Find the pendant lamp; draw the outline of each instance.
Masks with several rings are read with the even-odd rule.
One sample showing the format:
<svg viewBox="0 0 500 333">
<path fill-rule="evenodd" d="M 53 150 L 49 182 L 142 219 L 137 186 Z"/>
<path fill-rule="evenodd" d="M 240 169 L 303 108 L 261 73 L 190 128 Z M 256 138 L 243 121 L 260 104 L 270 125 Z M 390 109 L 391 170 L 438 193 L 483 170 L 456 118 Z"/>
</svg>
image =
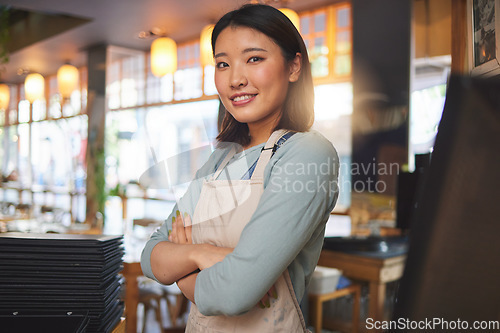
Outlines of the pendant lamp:
<svg viewBox="0 0 500 333">
<path fill-rule="evenodd" d="M 65 64 L 58 69 L 57 76 L 58 89 L 63 99 L 68 99 L 76 88 L 77 90 L 79 75 L 78 69 L 76 67 L 69 64 Z"/>
<path fill-rule="evenodd" d="M 45 83 L 44 78 L 41 74 L 35 73 L 27 75 L 25 82 L 25 95 L 27 100 L 32 104 L 35 100 L 44 98 L 44 89 Z"/>
<path fill-rule="evenodd" d="M 299 32 L 300 32 L 300 20 L 299 16 L 296 12 L 291 9 L 287 8 L 280 8 L 279 10 L 289 18 Z"/>
<path fill-rule="evenodd" d="M 8 85 L 6 84 L 0 84 L 0 110 L 5 110 L 7 109 L 9 105 L 10 95 L 10 90 Z"/>
<path fill-rule="evenodd" d="M 212 52 L 211 38 L 214 27 L 213 23 L 204 27 L 201 32 L 200 37 L 200 57 L 201 63 L 203 68 L 208 65 L 214 65 L 213 50 Z"/>
<path fill-rule="evenodd" d="M 166 37 L 160 37 L 153 41 L 151 48 L 151 69 L 154 76 L 161 77 L 167 74 L 173 74 L 177 69 L 177 46 L 175 41 L 170 38 Z"/>
</svg>

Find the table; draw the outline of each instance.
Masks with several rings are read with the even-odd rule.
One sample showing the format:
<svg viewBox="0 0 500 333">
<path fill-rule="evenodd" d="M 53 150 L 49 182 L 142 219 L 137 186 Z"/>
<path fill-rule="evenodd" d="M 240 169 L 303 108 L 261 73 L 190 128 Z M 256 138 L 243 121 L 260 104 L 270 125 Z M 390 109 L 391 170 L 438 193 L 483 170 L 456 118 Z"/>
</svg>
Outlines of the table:
<svg viewBox="0 0 500 333">
<path fill-rule="evenodd" d="M 112 331 L 111 333 L 125 333 L 126 320 L 123 316 L 120 321 L 117 325 Z"/>
<path fill-rule="evenodd" d="M 126 329 L 126 333 L 136 333 L 137 329 L 137 309 L 139 297 L 139 291 L 137 279 L 139 276 L 143 275 L 143 273 L 139 262 L 132 262 L 130 263 L 124 262 L 124 267 L 122 273 L 125 279 L 125 307 Z"/>
<path fill-rule="evenodd" d="M 326 250 L 322 250 L 318 265 L 340 269 L 345 277 L 369 282 L 369 295 L 370 299 L 369 306 L 368 317 L 374 320 L 384 320 L 383 315 L 386 287 L 387 283 L 400 279 L 403 274 L 406 255 L 402 254 L 398 254 L 393 257 L 386 253 L 377 254 L 368 252 L 365 254 L 355 253 L 357 254 Z"/>
</svg>

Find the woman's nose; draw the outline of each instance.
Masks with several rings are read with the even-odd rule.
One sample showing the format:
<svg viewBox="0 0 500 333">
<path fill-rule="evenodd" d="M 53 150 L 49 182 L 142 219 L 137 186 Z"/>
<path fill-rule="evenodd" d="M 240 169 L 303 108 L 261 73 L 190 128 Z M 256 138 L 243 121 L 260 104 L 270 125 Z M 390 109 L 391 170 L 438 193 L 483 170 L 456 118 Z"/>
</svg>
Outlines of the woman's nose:
<svg viewBox="0 0 500 333">
<path fill-rule="evenodd" d="M 231 76 L 231 80 L 230 82 L 231 88 L 235 89 L 243 87 L 245 87 L 248 83 L 246 76 L 243 71 L 236 69 L 232 71 Z"/>
</svg>

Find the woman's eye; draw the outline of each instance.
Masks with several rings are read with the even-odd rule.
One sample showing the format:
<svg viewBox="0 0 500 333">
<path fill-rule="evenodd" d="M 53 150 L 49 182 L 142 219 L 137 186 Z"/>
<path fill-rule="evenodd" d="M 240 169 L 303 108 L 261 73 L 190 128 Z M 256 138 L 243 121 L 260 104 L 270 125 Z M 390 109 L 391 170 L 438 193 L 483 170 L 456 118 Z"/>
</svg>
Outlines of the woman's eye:
<svg viewBox="0 0 500 333">
<path fill-rule="evenodd" d="M 224 62 L 218 62 L 216 65 L 217 68 L 221 68 L 228 67 L 228 64 Z"/>
<path fill-rule="evenodd" d="M 257 62 L 263 59 L 263 58 L 255 56 L 253 57 L 252 57 L 247 61 L 250 62 Z"/>
</svg>

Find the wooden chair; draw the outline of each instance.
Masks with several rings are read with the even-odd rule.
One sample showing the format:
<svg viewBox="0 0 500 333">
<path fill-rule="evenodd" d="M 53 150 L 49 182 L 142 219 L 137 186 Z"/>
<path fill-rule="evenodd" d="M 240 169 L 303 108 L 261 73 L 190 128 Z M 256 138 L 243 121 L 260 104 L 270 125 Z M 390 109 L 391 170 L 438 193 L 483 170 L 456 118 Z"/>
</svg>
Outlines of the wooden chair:
<svg viewBox="0 0 500 333">
<path fill-rule="evenodd" d="M 176 285 L 170 286 L 162 286 L 154 281 L 141 277 L 138 280 L 140 281 L 138 286 L 139 292 L 139 296 L 138 303 L 142 303 L 144 306 L 144 317 L 150 309 L 154 309 L 156 318 L 156 321 L 160 323 L 162 333 L 173 332 L 178 326 L 178 319 L 182 317 L 182 315 L 186 313 L 188 306 L 188 300 L 180 291 Z M 163 221 L 151 218 L 139 218 L 133 220 L 133 227 L 139 226 L 149 228 L 159 226 L 163 223 Z M 169 319 L 173 329 L 164 329 L 162 325 L 163 319 L 160 305 L 162 300 L 166 301 L 167 308 Z M 144 318 L 143 324 L 143 332 L 145 332 L 146 322 L 146 318 Z"/>
<path fill-rule="evenodd" d="M 181 317 L 188 311 L 188 306 L 189 302 L 187 298 L 180 291 L 176 285 L 170 286 L 163 286 L 165 293 L 165 297 L 166 301 L 171 324 L 175 328 L 180 326 L 178 322 Z M 184 326 L 184 323 L 181 323 L 180 327 Z"/>
<path fill-rule="evenodd" d="M 161 300 L 164 299 L 164 291 L 162 287 L 153 281 L 146 281 L 144 278 L 143 281 L 139 282 L 139 296 L 138 303 L 143 304 L 144 308 L 144 313 L 142 327 L 142 333 L 146 332 L 147 314 L 150 309 L 154 309 L 155 317 L 156 320 L 159 324 L 161 332 L 165 333 L 163 326 L 163 320 L 161 310 Z"/>
<path fill-rule="evenodd" d="M 188 300 L 180 291 L 176 286 L 163 286 L 155 282 L 144 277 L 139 277 L 139 297 L 138 302 L 144 305 L 144 316 L 142 328 L 142 332 L 145 333 L 147 319 L 146 317 L 149 310 L 153 309 L 155 314 L 155 319 L 159 324 L 162 333 L 172 332 L 171 328 L 166 330 L 163 326 L 163 322 L 167 318 L 163 318 L 161 308 L 161 301 L 165 299 L 169 318 L 173 330 L 184 325 L 183 323 L 179 326 L 178 320 L 186 313 L 188 306 Z"/>
</svg>

